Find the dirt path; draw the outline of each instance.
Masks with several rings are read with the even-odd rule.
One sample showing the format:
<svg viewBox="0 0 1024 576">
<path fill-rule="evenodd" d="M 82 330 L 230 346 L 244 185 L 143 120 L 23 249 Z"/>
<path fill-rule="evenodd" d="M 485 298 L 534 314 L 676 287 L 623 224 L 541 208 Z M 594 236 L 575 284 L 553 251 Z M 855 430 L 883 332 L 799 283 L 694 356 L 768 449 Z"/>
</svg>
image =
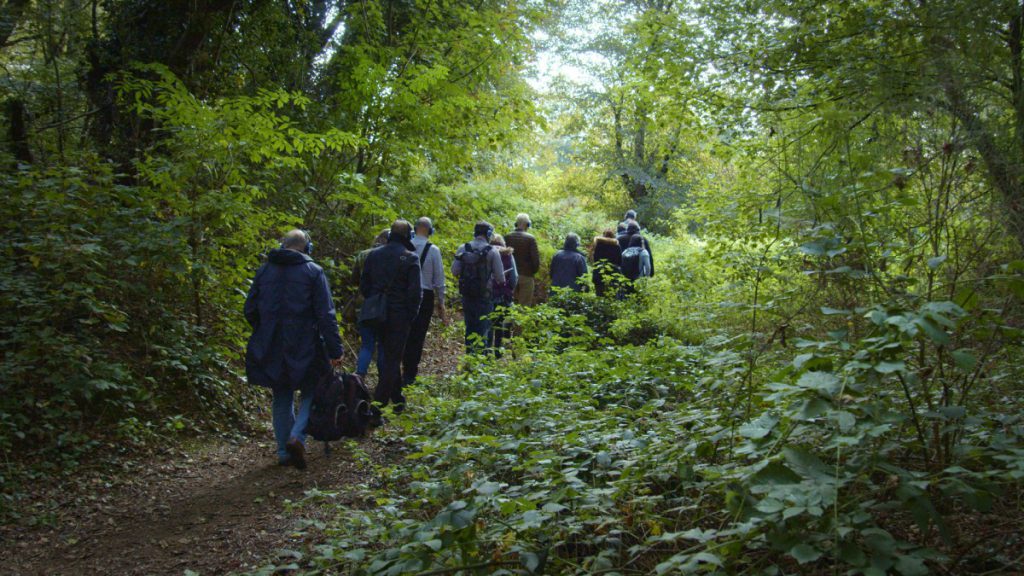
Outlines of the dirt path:
<svg viewBox="0 0 1024 576">
<path fill-rule="evenodd" d="M 204 575 L 226 573 L 260 566 L 278 550 L 299 549 L 318 538 L 317 521 L 326 519 L 334 505 L 367 506 L 346 493 L 345 486 L 367 481 L 366 457 L 372 463 L 393 463 L 400 459 L 400 446 L 390 445 L 375 435 L 359 441 L 360 459 L 341 447 L 325 456 L 319 443 L 310 443 L 307 471 L 278 467 L 269 429 L 238 442 L 218 441 L 191 453 L 179 452 L 144 463 L 140 472 L 122 472 L 110 478 L 96 476 L 91 487 L 73 489 L 71 493 L 50 494 L 51 499 L 62 503 L 53 522 L 48 527 L 0 527 L 0 574 L 30 575 L 117 574 L 183 574 L 186 568 Z M 422 373 L 449 374 L 458 362 L 459 348 L 451 339 L 435 339 L 424 359 Z M 311 493 L 330 493 L 298 507 L 288 507 L 288 502 L 300 502 Z"/>
<path fill-rule="evenodd" d="M 308 471 L 277 467 L 270 442 L 253 439 L 241 444 L 219 444 L 187 457 L 157 464 L 149 471 L 106 495 L 89 495 L 59 514 L 56 527 L 13 534 L 14 542 L 4 545 L 4 573 L 13 568 L 14 574 L 182 574 L 187 567 L 202 574 L 218 574 L 254 566 L 280 548 L 300 547 L 303 539 L 315 536 L 315 531 L 303 531 L 303 520 L 314 520 L 322 511 L 316 506 L 302 507 L 292 514 L 285 513 L 285 500 L 300 501 L 310 489 L 337 493 L 335 502 L 359 506 L 345 500 L 345 485 L 361 481 L 360 464 L 339 449 L 326 458 L 318 447 L 311 452 Z M 373 459 L 387 459 L 386 448 L 370 438 L 360 443 Z"/>
</svg>

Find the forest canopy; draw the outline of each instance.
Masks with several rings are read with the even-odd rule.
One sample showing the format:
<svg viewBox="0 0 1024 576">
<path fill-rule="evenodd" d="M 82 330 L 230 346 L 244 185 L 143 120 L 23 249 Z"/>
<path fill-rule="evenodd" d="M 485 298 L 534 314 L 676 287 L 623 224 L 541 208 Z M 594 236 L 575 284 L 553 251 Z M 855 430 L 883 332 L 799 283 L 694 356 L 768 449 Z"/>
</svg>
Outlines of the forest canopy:
<svg viewBox="0 0 1024 576">
<path fill-rule="evenodd" d="M 288 228 L 309 229 L 343 319 L 351 322 L 355 289 L 349 280 L 353 259 L 393 218 L 433 217 L 445 259 L 469 238 L 477 219 L 510 231 L 517 213 L 531 213 L 545 264 L 571 231 L 588 242 L 634 208 L 652 245 L 659 271 L 625 301 L 558 292 L 537 308 L 516 308 L 512 359 L 466 358 L 460 370 L 430 382 L 416 411 L 395 425 L 407 459 L 393 465 L 386 504 L 372 510 L 339 510 L 334 534 L 295 569 L 356 574 L 459 573 L 663 573 L 999 573 L 1020 565 L 1024 542 L 982 529 L 994 508 L 1005 505 L 1019 528 L 1024 456 L 1024 307 L 1024 4 L 1018 0 L 472 0 L 0 0 L 0 227 L 6 240 L 0 270 L 0 437 L 2 497 L 14 510 L 26 484 L 74 475 L 87 462 L 112 462 L 143 449 L 248 427 L 263 396 L 245 382 L 242 359 L 249 330 L 240 310 L 254 271 Z"/>
</svg>

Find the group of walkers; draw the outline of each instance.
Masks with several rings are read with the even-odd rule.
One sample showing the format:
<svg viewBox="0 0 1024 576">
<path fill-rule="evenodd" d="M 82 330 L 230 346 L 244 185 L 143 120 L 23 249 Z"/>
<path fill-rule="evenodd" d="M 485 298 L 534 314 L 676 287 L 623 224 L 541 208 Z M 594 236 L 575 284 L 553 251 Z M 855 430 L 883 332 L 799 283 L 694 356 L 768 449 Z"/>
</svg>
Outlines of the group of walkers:
<svg viewBox="0 0 1024 576">
<path fill-rule="evenodd" d="M 328 281 L 323 270 L 311 257 L 313 244 L 307 232 L 292 229 L 257 272 L 245 302 L 245 315 L 253 330 L 246 352 L 246 371 L 250 382 L 273 390 L 272 416 L 279 464 L 305 468 L 305 432 L 312 405 L 312 390 L 318 381 L 341 365 L 343 349 Z M 435 314 L 448 326 L 445 273 L 441 250 L 430 241 L 435 229 L 430 218 L 422 217 L 413 224 L 400 219 L 376 236 L 372 247 L 356 254 L 351 277 L 358 290 L 360 348 L 355 373 L 364 378 L 376 353 L 378 374 L 374 400 L 400 414 L 406 407 L 404 388 L 416 382 L 429 325 Z M 508 313 L 510 305 L 533 306 L 536 295 L 536 278 L 541 268 L 540 252 L 527 213 L 516 217 L 515 229 L 503 237 L 485 220 L 474 226 L 473 238 L 456 249 L 451 268 L 462 301 L 467 352 L 499 354 L 512 326 Z M 630 210 L 616 231 L 609 229 L 594 240 L 590 256 L 596 295 L 624 297 L 636 279 L 654 274 L 650 243 L 641 235 L 635 212 Z M 580 236 L 570 233 L 550 263 L 551 289 L 583 290 L 589 269 L 587 256 L 580 252 Z M 295 391 L 302 392 L 296 411 Z M 618 275 L 627 281 L 611 280 Z"/>
</svg>

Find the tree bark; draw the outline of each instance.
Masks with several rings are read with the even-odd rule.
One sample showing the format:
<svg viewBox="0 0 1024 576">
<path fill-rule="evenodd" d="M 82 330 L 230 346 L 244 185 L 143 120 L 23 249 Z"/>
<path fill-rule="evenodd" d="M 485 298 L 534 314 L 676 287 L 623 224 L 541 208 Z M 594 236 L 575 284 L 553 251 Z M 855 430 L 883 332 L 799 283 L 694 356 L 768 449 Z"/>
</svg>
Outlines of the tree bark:
<svg viewBox="0 0 1024 576">
<path fill-rule="evenodd" d="M 18 162 L 28 164 L 34 161 L 29 144 L 28 133 L 28 114 L 24 102 L 17 98 L 13 98 L 7 101 L 7 111 L 9 130 L 10 151 Z"/>
</svg>

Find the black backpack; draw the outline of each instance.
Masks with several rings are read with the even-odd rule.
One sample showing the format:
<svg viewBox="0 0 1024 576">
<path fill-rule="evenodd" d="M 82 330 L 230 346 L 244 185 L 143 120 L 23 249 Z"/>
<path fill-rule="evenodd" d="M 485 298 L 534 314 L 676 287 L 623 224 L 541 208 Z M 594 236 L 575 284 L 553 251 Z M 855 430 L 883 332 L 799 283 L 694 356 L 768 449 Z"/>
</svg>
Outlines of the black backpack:
<svg viewBox="0 0 1024 576">
<path fill-rule="evenodd" d="M 640 268 L 641 255 L 644 248 L 636 247 L 631 247 L 622 252 L 621 265 L 621 273 L 630 280 L 637 280 L 640 276 L 641 271 Z"/>
<path fill-rule="evenodd" d="M 369 391 L 358 375 L 332 372 L 319 381 L 314 391 L 310 417 L 305 432 L 315 440 L 326 442 L 335 441 L 345 437 L 363 437 L 367 430 L 380 422 L 380 410 L 372 405 Z"/>
<path fill-rule="evenodd" d="M 488 299 L 491 295 L 491 270 L 488 256 L 492 247 L 489 245 L 479 250 L 473 249 L 470 243 L 466 243 L 462 253 L 457 256 L 461 264 L 461 268 L 459 276 L 459 292 L 464 297 L 474 299 Z"/>
</svg>

